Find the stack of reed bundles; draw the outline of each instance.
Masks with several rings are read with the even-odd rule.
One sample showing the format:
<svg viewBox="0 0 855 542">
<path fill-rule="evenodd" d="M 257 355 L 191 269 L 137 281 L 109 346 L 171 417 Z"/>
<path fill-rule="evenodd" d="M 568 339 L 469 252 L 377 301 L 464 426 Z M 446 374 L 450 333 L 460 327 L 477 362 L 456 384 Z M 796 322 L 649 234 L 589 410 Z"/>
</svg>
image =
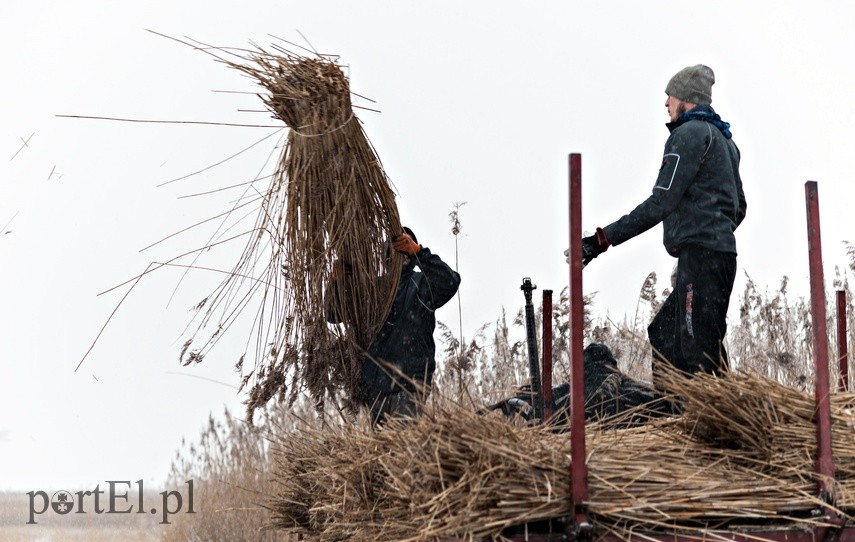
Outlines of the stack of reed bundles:
<svg viewBox="0 0 855 542">
<path fill-rule="evenodd" d="M 513 424 L 498 415 L 481 416 L 441 399 L 433 402 L 424 417 L 403 424 L 395 421 L 376 431 L 365 425 L 321 429 L 307 426 L 277 438 L 276 449 L 278 493 L 271 500 L 276 529 L 307 535 L 311 540 L 396 540 L 499 539 L 503 530 L 514 525 L 566 516 L 569 497 L 569 435 L 548 427 Z M 667 384 L 685 399 L 683 416 L 654 420 L 641 427 L 620 430 L 607 423 L 588 427 L 589 511 L 598 531 L 626 537 L 632 532 L 677 532 L 704 537 L 726 529 L 815 526 L 823 521 L 813 512 L 821 508 L 815 472 L 816 440 L 813 397 L 756 375 L 733 374 L 724 379 L 701 375 L 689 381 L 677 376 Z M 839 393 L 831 396 L 833 444 L 837 475 L 833 485 L 838 512 L 855 515 L 855 393 Z"/>
</svg>

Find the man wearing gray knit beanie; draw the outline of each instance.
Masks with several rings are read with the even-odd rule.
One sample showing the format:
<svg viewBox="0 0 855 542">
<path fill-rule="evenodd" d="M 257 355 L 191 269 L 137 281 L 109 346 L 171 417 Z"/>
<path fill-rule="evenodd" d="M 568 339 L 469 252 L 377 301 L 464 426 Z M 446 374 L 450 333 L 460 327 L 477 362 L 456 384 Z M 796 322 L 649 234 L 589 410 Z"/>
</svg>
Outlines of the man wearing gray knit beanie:
<svg viewBox="0 0 855 542">
<path fill-rule="evenodd" d="M 712 86 L 715 82 L 714 73 L 709 67 L 700 64 L 693 66 L 687 67 L 681 70 L 671 78 L 666 87 L 665 92 L 670 97 L 674 97 L 686 103 L 701 104 L 711 105 L 712 97 L 711 99 Z"/>
<path fill-rule="evenodd" d="M 739 172 L 740 152 L 732 138 L 729 125 L 711 108 L 714 71 L 706 65 L 698 64 L 681 69 L 667 82 L 665 105 L 671 121 L 666 125 L 670 132 L 652 194 L 629 213 L 582 240 L 582 261 L 584 266 L 613 245 L 618 245 L 662 223 L 664 245 L 668 253 L 677 259 L 676 282 L 673 290 L 648 327 L 648 335 L 653 349 L 655 385 L 660 364 L 667 363 L 689 375 L 699 372 L 722 374 L 728 370 L 727 354 L 723 345 L 726 329 L 726 317 L 736 272 L 736 244 L 734 232 L 745 217 L 746 204 Z"/>
</svg>

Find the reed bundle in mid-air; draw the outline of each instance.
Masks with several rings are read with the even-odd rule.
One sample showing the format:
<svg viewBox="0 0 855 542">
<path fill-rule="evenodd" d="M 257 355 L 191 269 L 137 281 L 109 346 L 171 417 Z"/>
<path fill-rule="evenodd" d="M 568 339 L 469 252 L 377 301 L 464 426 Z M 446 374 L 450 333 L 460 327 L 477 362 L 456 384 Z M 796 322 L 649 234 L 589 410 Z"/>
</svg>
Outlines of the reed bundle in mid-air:
<svg viewBox="0 0 855 542">
<path fill-rule="evenodd" d="M 301 57 L 274 46 L 273 53 L 259 48 L 232 60 L 230 55 L 217 58 L 254 79 L 265 90 L 260 96 L 270 111 L 290 128 L 276 168 L 264 193 L 247 246 L 229 275 L 204 302 L 205 320 L 222 313 L 217 331 L 203 347 L 191 349 L 187 344 L 181 358 L 198 362 L 222 332 L 242 311 L 255 311 L 253 331 L 255 362 L 251 369 L 237 362 L 243 376 L 242 387 L 249 384 L 248 415 L 274 397 L 293 398 L 305 388 L 317 402 L 339 396 L 351 410 L 362 400 L 360 374 L 363 357 L 383 323 L 394 297 L 401 266 L 400 256 L 386 257 L 383 242 L 402 232 L 393 188 L 353 109 L 348 79 L 335 61 L 325 56 Z M 348 287 L 359 294 L 349 301 L 325 296 L 333 268 L 347 268 Z M 326 321 L 329 310 L 335 311 L 343 324 L 333 326 Z"/>
</svg>

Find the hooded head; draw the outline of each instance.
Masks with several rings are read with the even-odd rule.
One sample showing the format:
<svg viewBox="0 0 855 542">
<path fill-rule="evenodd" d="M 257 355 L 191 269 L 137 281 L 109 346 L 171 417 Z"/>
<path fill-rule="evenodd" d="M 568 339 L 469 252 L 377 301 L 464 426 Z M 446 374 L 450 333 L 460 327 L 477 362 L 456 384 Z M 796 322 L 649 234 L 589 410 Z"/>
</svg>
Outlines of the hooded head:
<svg viewBox="0 0 855 542">
<path fill-rule="evenodd" d="M 405 233 L 411 237 L 414 242 L 418 243 L 417 237 L 414 233 L 409 227 L 403 226 L 403 229 Z"/>
<path fill-rule="evenodd" d="M 387 239 L 384 243 L 384 249 L 385 259 L 388 264 L 391 260 L 392 255 L 393 251 L 392 244 L 393 244 L 391 239 Z M 418 243 L 417 237 L 413 231 L 409 227 L 403 226 L 404 233 L 410 236 L 414 242 Z M 405 264 L 409 262 L 409 258 Z"/>
<path fill-rule="evenodd" d="M 712 98 L 711 93 L 713 85 L 715 81 L 714 73 L 712 69 L 702 64 L 686 67 L 675 74 L 668 83 L 665 90 L 666 94 L 686 102 L 697 104 L 711 104 Z"/>
</svg>

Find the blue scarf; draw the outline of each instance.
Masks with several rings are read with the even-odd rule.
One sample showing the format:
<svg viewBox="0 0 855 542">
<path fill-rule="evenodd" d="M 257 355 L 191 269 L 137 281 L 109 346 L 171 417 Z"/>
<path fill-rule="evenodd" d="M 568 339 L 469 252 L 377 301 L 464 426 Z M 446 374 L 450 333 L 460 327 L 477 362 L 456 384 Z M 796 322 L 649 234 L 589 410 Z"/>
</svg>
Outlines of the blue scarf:
<svg viewBox="0 0 855 542">
<path fill-rule="evenodd" d="M 675 127 L 691 120 L 699 120 L 707 122 L 718 128 L 727 139 L 731 139 L 732 135 L 730 131 L 730 123 L 724 122 L 721 118 L 713 109 L 709 104 L 701 104 L 682 114 L 674 123 Z"/>
</svg>

